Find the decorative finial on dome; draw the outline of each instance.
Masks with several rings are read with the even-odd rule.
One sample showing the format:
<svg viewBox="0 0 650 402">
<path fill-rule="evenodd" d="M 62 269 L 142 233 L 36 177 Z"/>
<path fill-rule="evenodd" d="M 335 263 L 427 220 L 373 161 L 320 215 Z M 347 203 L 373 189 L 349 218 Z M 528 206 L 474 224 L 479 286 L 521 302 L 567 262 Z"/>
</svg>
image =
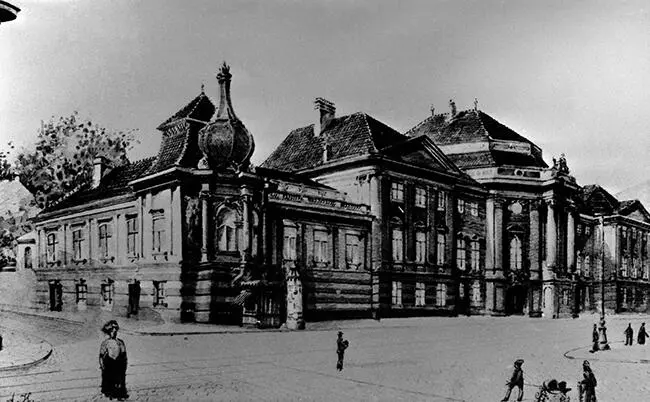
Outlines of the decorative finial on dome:
<svg viewBox="0 0 650 402">
<path fill-rule="evenodd" d="M 478 100 L 476 97 L 474 100 L 474 110 L 477 111 L 478 111 Z"/>
<path fill-rule="evenodd" d="M 254 142 L 253 137 L 236 115 L 232 106 L 230 93 L 231 75 L 229 66 L 223 62 L 216 77 L 219 83 L 220 100 L 218 109 L 211 122 L 199 131 L 198 145 L 205 157 L 202 163 L 202 168 L 208 167 L 214 169 L 232 168 L 236 170 L 247 170 L 250 165 L 250 158 L 254 150 Z"/>
</svg>

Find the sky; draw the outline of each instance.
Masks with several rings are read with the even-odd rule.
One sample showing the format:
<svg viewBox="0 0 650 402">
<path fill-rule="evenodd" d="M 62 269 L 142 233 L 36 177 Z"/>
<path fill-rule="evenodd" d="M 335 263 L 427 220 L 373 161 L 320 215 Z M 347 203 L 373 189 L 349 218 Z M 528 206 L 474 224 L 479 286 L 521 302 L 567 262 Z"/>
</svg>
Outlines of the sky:
<svg viewBox="0 0 650 402">
<path fill-rule="evenodd" d="M 445 1 L 323 0 L 317 1 L 115 0 L 9 0 L 21 9 L 16 21 L 0 25 L 0 147 L 12 140 L 18 147 L 32 144 L 42 121 L 74 112 L 112 130 L 136 129 L 140 143 L 129 155 L 134 160 L 156 154 L 161 135 L 155 128 L 200 93 L 202 83 L 215 104 L 218 100 L 216 73 L 223 60 L 231 66 L 233 107 L 257 142 L 253 162 L 259 165 L 292 129 L 313 123 L 317 116 L 312 100 L 319 96 L 335 102 L 338 116 L 363 111 L 403 133 L 428 116 L 432 105 L 437 112 L 447 112 L 450 98 L 460 110 L 472 108 L 477 97 L 479 108 L 540 146 L 547 162 L 565 152 L 569 168 L 581 185 L 597 183 L 614 193 L 650 179 L 650 132 L 650 4 L 646 1 Z"/>
</svg>

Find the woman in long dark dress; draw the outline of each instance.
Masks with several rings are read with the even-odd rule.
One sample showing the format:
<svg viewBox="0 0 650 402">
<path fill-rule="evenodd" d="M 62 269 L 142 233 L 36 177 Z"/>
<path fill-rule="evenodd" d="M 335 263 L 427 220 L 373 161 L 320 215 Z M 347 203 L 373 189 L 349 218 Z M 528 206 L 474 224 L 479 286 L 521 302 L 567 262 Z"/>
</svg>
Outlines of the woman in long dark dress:
<svg viewBox="0 0 650 402">
<path fill-rule="evenodd" d="M 125 383 L 125 377 L 127 365 L 127 356 L 125 344 L 121 339 L 117 338 L 117 333 L 120 327 L 115 320 L 111 320 L 104 325 L 102 329 L 109 337 L 101 343 L 99 354 L 99 362 L 102 373 L 101 392 L 111 399 L 116 398 L 120 400 L 128 399 Z"/>
</svg>

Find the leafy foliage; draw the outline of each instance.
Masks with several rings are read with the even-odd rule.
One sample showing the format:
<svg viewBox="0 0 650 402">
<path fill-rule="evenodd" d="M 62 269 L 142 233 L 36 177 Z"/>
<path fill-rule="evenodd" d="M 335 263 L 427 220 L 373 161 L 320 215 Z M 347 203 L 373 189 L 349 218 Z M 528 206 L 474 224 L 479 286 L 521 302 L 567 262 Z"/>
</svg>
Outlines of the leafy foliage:
<svg viewBox="0 0 650 402">
<path fill-rule="evenodd" d="M 36 204 L 43 209 L 52 205 L 69 193 L 91 182 L 93 173 L 93 160 L 98 157 L 105 157 L 109 165 L 116 166 L 128 162 L 126 154 L 135 141 L 133 130 L 125 131 L 110 131 L 87 120 L 80 119 L 76 111 L 70 117 L 53 118 L 48 122 L 43 124 L 39 132 L 34 149 L 23 150 L 17 155 L 13 171 L 23 185 L 34 195 Z"/>
</svg>

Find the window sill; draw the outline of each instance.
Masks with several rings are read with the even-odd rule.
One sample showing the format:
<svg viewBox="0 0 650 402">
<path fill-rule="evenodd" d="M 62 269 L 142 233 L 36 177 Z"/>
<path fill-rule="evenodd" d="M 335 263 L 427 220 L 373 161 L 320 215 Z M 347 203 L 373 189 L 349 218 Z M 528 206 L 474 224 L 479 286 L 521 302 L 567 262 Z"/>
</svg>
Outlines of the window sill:
<svg viewBox="0 0 650 402">
<path fill-rule="evenodd" d="M 87 264 L 88 260 L 84 258 L 85 259 L 71 259 L 72 263 L 77 264 L 75 265 Z"/>
<path fill-rule="evenodd" d="M 168 252 L 164 251 L 166 252 L 153 252 L 152 255 L 153 260 L 157 261 L 159 260 L 163 260 L 167 261 L 168 259 Z"/>
<path fill-rule="evenodd" d="M 156 304 L 153 304 L 153 308 L 158 309 L 168 308 L 168 303 L 160 303 Z"/>
<path fill-rule="evenodd" d="M 48 267 L 57 266 L 61 266 L 61 261 L 57 260 L 58 261 L 50 261 L 46 262 L 46 266 Z"/>
<path fill-rule="evenodd" d="M 112 263 L 115 261 L 115 257 L 106 257 L 104 258 L 100 258 L 99 260 L 100 262 L 105 264 L 109 262 Z"/>
<path fill-rule="evenodd" d="M 331 264 L 330 262 L 316 262 L 314 261 L 312 266 L 315 268 L 330 268 Z"/>
</svg>

